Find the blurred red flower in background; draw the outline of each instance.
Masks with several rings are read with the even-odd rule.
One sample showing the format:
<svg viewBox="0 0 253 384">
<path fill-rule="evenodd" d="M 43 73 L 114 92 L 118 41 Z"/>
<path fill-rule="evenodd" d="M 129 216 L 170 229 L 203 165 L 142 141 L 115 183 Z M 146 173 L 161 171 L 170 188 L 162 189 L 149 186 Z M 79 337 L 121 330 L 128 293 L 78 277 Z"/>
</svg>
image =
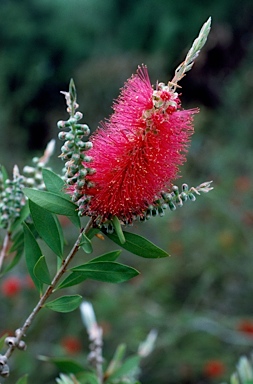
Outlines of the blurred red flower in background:
<svg viewBox="0 0 253 384">
<path fill-rule="evenodd" d="M 3 296 L 10 297 L 17 295 L 21 290 L 22 288 L 22 281 L 19 277 L 15 276 L 12 276 L 7 278 L 2 282 L 1 287 L 1 291 L 3 295 Z"/>
<path fill-rule="evenodd" d="M 253 337 L 253 321 L 251 320 L 244 320 L 242 321 L 238 324 L 237 328 L 239 331 L 244 333 L 252 337 Z"/>
<path fill-rule="evenodd" d="M 211 378 L 215 378 L 219 377 L 223 375 L 225 371 L 225 366 L 223 362 L 219 360 L 210 360 L 208 361 L 207 361 L 204 367 L 204 372 L 207 377 Z"/>
<path fill-rule="evenodd" d="M 77 337 L 73 336 L 66 336 L 66 337 L 62 339 L 61 344 L 66 353 L 72 355 L 77 354 L 81 351 L 82 347 L 80 340 Z"/>
</svg>

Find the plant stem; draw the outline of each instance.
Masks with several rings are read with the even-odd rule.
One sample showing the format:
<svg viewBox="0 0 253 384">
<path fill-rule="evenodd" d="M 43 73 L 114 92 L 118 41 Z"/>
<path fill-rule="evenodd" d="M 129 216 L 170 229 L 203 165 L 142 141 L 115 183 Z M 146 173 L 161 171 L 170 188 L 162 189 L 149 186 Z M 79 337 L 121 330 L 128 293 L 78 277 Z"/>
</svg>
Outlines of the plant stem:
<svg viewBox="0 0 253 384">
<path fill-rule="evenodd" d="M 11 235 L 11 234 L 8 230 L 6 234 L 7 235 L 5 235 L 2 248 L 0 254 L 0 271 L 1 271 L 5 256 L 6 256 L 10 241 Z"/>
<path fill-rule="evenodd" d="M 51 283 L 47 288 L 43 295 L 41 297 L 37 304 L 32 311 L 25 321 L 22 327 L 18 331 L 17 337 L 16 337 L 14 345 L 10 345 L 8 349 L 5 354 L 6 358 L 9 358 L 12 354 L 16 347 L 24 336 L 27 330 L 30 326 L 35 317 L 41 309 L 46 301 L 50 296 L 53 292 L 56 286 L 60 279 L 66 271 L 69 264 L 79 249 L 80 244 L 82 239 L 82 234 L 86 232 L 90 229 L 92 219 L 87 224 L 86 228 L 82 228 L 78 237 L 73 247 L 66 258 L 62 262 L 62 267 L 58 270 Z"/>
</svg>

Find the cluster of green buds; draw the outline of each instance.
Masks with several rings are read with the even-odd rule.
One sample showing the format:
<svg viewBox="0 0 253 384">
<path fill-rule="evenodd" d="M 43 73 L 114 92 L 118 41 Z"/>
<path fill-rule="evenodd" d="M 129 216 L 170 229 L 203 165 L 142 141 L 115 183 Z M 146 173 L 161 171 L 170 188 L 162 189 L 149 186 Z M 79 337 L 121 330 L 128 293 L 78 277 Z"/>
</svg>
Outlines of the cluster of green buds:
<svg viewBox="0 0 253 384">
<path fill-rule="evenodd" d="M 66 121 L 59 121 L 57 124 L 59 129 L 63 129 L 58 136 L 60 140 L 65 141 L 64 145 L 61 148 L 61 153 L 60 157 L 65 161 L 64 178 L 68 188 L 72 189 L 72 201 L 79 205 L 79 213 L 82 214 L 82 204 L 89 200 L 89 196 L 84 198 L 83 189 L 87 182 L 85 178 L 87 174 L 92 174 L 96 171 L 93 168 L 89 167 L 84 163 L 89 163 L 93 160 L 91 157 L 85 154 L 85 152 L 92 148 L 92 143 L 86 140 L 90 133 L 89 127 L 85 124 L 80 124 L 79 121 L 83 116 L 81 112 L 76 111 L 79 106 L 77 103 L 76 89 L 73 80 L 71 79 L 69 87 L 69 92 L 61 92 L 65 96 L 67 107 L 67 111 L 71 117 Z"/>
<path fill-rule="evenodd" d="M 13 169 L 13 179 L 9 179 L 6 171 L 3 166 L 0 170 L 0 228 L 9 229 L 12 224 L 20 215 L 21 210 L 26 202 L 26 198 L 23 192 L 23 187 L 32 187 L 38 189 L 45 189 L 42 174 L 42 170 L 46 165 L 54 151 L 55 144 L 55 140 L 51 140 L 48 144 L 44 152 L 43 156 L 39 158 L 37 157 L 33 159 L 33 166 L 25 166 L 23 169 L 23 175 L 21 175 L 16 164 Z"/>
<path fill-rule="evenodd" d="M 156 200 L 153 205 L 150 205 L 146 211 L 143 217 L 140 218 L 141 221 L 145 221 L 157 215 L 161 216 L 165 216 L 165 211 L 168 207 L 172 211 L 176 210 L 177 207 L 182 207 L 185 201 L 196 201 L 196 195 L 200 195 L 201 192 L 206 193 L 214 188 L 210 186 L 212 182 L 210 180 L 209 182 L 205 182 L 196 187 L 189 187 L 186 183 L 182 184 L 180 192 L 178 186 L 174 185 L 170 192 L 162 192 L 161 198 Z"/>
<path fill-rule="evenodd" d="M 20 175 L 18 167 L 15 165 L 13 169 L 13 178 L 12 180 L 7 177 L 7 174 L 3 166 L 0 172 L 0 227 L 5 229 L 9 229 L 11 225 L 20 214 L 20 212 L 26 201 L 24 196 L 22 190 L 24 186 L 24 176 Z"/>
<path fill-rule="evenodd" d="M 174 185 L 170 192 L 162 192 L 161 197 L 155 200 L 153 204 L 149 206 L 143 215 L 139 215 L 134 217 L 134 221 L 139 221 L 144 222 L 148 220 L 152 217 L 158 216 L 162 217 L 165 215 L 165 211 L 169 208 L 169 210 L 174 211 L 178 207 L 182 207 L 186 201 L 196 201 L 196 195 L 200 195 L 202 193 L 207 193 L 213 189 L 211 186 L 212 181 L 208 181 L 200 184 L 199 186 L 190 188 L 186 183 L 182 184 L 180 192 L 178 186 Z M 109 220 L 99 225 L 104 228 L 107 233 L 111 234 L 114 232 L 115 228 L 112 222 Z M 124 224 L 131 225 L 133 224 L 125 223 Z"/>
<path fill-rule="evenodd" d="M 46 166 L 50 158 L 54 152 L 55 146 L 55 141 L 53 138 L 47 145 L 47 146 L 42 157 L 34 157 L 32 160 L 33 165 L 31 166 L 26 165 L 23 169 L 24 180 L 24 184 L 26 187 L 35 188 L 39 190 L 43 190 L 45 189 L 45 185 L 43 181 L 42 171 Z"/>
</svg>

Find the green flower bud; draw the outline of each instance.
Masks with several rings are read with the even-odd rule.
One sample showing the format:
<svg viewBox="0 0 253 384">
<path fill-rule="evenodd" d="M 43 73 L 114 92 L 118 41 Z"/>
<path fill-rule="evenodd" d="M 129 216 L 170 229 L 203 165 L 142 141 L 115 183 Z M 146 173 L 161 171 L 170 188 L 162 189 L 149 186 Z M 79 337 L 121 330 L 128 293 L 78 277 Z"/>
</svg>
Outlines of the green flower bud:
<svg viewBox="0 0 253 384">
<path fill-rule="evenodd" d="M 74 140 L 75 136 L 71 133 L 70 132 L 66 134 L 66 140 L 70 140 L 70 141 Z"/>
<path fill-rule="evenodd" d="M 86 174 L 87 176 L 88 171 L 89 170 L 84 168 L 80 170 L 79 175 L 81 179 L 82 177 L 85 178 Z"/>
<path fill-rule="evenodd" d="M 185 192 L 181 192 L 180 196 L 183 202 L 187 201 L 188 197 L 186 193 Z"/>
<path fill-rule="evenodd" d="M 171 201 L 169 201 L 168 204 L 169 207 L 171 211 L 177 210 L 176 209 L 176 205 Z"/>
<path fill-rule="evenodd" d="M 62 129 L 66 127 L 66 122 L 62 120 L 61 120 L 57 122 L 57 127 L 60 129 Z"/>
<path fill-rule="evenodd" d="M 188 196 L 189 200 L 191 201 L 195 201 L 196 199 L 195 195 L 193 193 L 189 193 Z"/>
<path fill-rule="evenodd" d="M 63 131 L 61 131 L 60 133 L 59 131 L 58 138 L 63 141 L 67 138 L 66 137 L 67 133 Z"/>
<path fill-rule="evenodd" d="M 84 159 L 82 159 L 86 162 L 91 162 L 92 161 L 92 157 L 90 156 L 84 156 Z"/>
<path fill-rule="evenodd" d="M 83 115 L 81 112 L 77 111 L 74 116 L 74 117 L 77 121 L 81 119 L 82 119 Z"/>
</svg>

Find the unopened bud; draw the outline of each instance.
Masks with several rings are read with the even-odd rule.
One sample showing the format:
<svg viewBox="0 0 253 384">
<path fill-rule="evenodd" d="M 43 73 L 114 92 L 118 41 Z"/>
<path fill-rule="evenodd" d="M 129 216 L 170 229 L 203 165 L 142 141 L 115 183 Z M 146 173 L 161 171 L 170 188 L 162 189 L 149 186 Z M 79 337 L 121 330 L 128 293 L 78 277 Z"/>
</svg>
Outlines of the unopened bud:
<svg viewBox="0 0 253 384">
<path fill-rule="evenodd" d="M 82 119 L 83 115 L 81 112 L 77 111 L 74 116 L 76 120 L 78 120 Z"/>
<path fill-rule="evenodd" d="M 93 160 L 91 156 L 84 156 L 84 161 L 87 162 L 91 162 Z"/>
<path fill-rule="evenodd" d="M 23 169 L 23 173 L 27 175 L 28 176 L 34 176 L 35 172 L 35 168 L 30 166 L 25 166 Z"/>
<path fill-rule="evenodd" d="M 6 363 L 5 365 L 3 365 L 0 371 L 0 375 L 3 377 L 8 377 L 10 372 L 9 367 Z"/>
<path fill-rule="evenodd" d="M 32 178 L 27 178 L 25 181 L 26 186 L 29 187 L 33 187 L 35 183 L 34 184 L 34 179 Z"/>
<path fill-rule="evenodd" d="M 189 193 L 188 196 L 189 200 L 194 201 L 196 200 L 196 198 L 194 194 L 193 193 Z"/>
<path fill-rule="evenodd" d="M 11 346 L 11 347 L 16 345 L 16 338 L 14 337 L 6 337 L 5 342 L 6 345 Z"/>
<path fill-rule="evenodd" d="M 57 127 L 60 129 L 62 129 L 66 127 L 66 122 L 62 120 L 61 120 L 57 122 Z"/>
<path fill-rule="evenodd" d="M 168 204 L 169 207 L 171 211 L 177 210 L 176 209 L 176 208 L 175 204 L 171 201 L 169 201 Z"/>
<path fill-rule="evenodd" d="M 61 131 L 60 133 L 59 131 L 58 138 L 63 141 L 64 139 L 65 141 L 67 133 L 63 131 Z"/>
<path fill-rule="evenodd" d="M 17 344 L 17 348 L 20 350 L 24 350 L 22 351 L 26 350 L 26 343 L 22 340 Z"/>
</svg>

